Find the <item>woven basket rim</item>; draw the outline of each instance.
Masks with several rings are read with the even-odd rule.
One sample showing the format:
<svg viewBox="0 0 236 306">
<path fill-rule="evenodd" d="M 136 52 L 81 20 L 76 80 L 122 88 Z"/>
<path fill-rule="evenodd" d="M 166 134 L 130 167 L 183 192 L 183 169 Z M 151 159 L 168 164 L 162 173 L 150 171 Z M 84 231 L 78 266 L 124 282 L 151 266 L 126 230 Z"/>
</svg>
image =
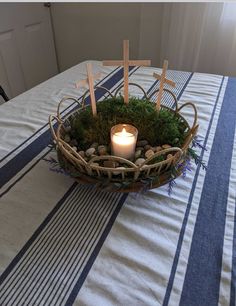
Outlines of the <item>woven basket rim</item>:
<svg viewBox="0 0 236 306">
<path fill-rule="evenodd" d="M 116 175 L 121 173 L 122 181 L 126 182 L 125 175 L 128 173 L 133 173 L 133 181 L 138 183 L 138 181 L 144 172 L 148 174 L 155 169 L 160 169 L 165 167 L 167 172 L 171 165 L 176 165 L 182 158 L 189 146 L 198 129 L 197 120 L 197 111 L 195 105 L 190 102 L 183 104 L 180 108 L 176 107 L 176 111 L 170 108 L 162 105 L 161 107 L 166 109 L 180 117 L 185 123 L 188 129 L 188 133 L 184 143 L 181 147 L 173 147 L 156 152 L 153 156 L 145 160 L 145 162 L 138 166 L 131 161 L 117 156 L 110 155 L 100 156 L 96 156 L 87 161 L 79 154 L 67 143 L 62 138 L 62 132 L 66 121 L 74 114 L 84 110 L 84 106 L 66 115 L 62 121 L 61 117 L 58 115 L 60 112 L 60 107 L 63 102 L 69 99 L 76 101 L 79 104 L 78 100 L 72 97 L 64 97 L 58 106 L 57 116 L 50 115 L 49 122 L 53 138 L 57 148 L 64 157 L 84 174 L 94 179 L 94 173 L 98 173 L 97 181 L 101 181 L 99 177 L 101 173 L 106 173 L 108 178 L 113 182 L 117 181 Z M 191 106 L 194 111 L 194 121 L 191 127 L 183 115 L 180 114 L 180 110 L 187 106 Z M 118 162 L 123 165 L 126 164 L 128 168 L 123 167 L 111 168 L 96 164 L 100 160 L 109 160 Z M 150 162 L 160 155 L 172 153 L 172 157 L 158 162 L 152 163 Z M 53 122 L 54 118 L 58 122 L 58 126 L 55 132 L 53 126 Z"/>
</svg>

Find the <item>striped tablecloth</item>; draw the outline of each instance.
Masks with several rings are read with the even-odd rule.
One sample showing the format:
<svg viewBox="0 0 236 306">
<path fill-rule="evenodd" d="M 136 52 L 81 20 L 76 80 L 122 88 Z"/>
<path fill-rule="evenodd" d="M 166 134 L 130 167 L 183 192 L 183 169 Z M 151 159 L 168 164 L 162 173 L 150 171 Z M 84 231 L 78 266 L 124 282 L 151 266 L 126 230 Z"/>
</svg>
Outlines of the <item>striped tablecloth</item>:
<svg viewBox="0 0 236 306">
<path fill-rule="evenodd" d="M 95 305 L 99 306 L 114 305 L 174 305 L 193 306 L 235 305 L 236 265 L 236 235 L 235 216 L 236 182 L 236 142 L 235 133 L 236 111 L 236 79 L 208 74 L 168 71 L 168 77 L 177 83 L 175 90 L 180 105 L 190 100 L 197 106 L 199 117 L 199 134 L 208 150 L 198 152 L 208 165 L 207 172 L 194 165 L 186 178 L 179 178 L 170 198 L 167 192 L 167 185 L 143 194 L 118 194 L 99 191 L 90 186 L 79 186 L 69 177 L 50 171 L 45 158 L 55 155 L 47 121 L 49 114 L 54 114 L 58 103 L 64 95 L 80 96 L 84 91 L 75 89 L 74 82 L 85 77 L 85 64 L 82 63 L 26 92 L 0 107 L 0 186 L 0 305 Z M 123 68 L 102 67 L 100 62 L 92 61 L 94 70 L 102 73 L 100 84 L 113 91 L 123 82 Z M 130 82 L 139 83 L 150 93 L 158 87 L 158 82 L 152 78 L 153 72 L 161 72 L 156 68 L 130 67 Z M 63 106 L 62 116 L 75 107 L 74 103 Z M 189 108 L 182 111 L 191 123 L 193 116 Z M 137 88 L 131 88 L 131 95 L 142 96 Z M 96 99 L 102 99 L 105 92 L 96 90 Z M 166 103 L 172 103 L 167 98 Z"/>
</svg>

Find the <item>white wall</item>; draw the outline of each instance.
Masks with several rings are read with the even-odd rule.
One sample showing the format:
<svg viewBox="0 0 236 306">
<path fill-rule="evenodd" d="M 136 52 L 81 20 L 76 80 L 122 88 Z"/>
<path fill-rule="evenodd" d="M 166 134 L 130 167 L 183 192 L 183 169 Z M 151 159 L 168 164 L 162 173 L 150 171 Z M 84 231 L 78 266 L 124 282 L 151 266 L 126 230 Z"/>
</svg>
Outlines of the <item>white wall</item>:
<svg viewBox="0 0 236 306">
<path fill-rule="evenodd" d="M 152 60 L 152 65 L 159 65 L 159 57 L 158 46 L 160 42 L 161 14 L 162 4 L 126 3 L 53 3 L 51 9 L 55 35 L 56 46 L 59 62 L 60 70 L 62 71 L 82 61 L 89 59 L 95 59 L 99 60 L 108 59 L 120 59 L 122 55 L 122 43 L 123 39 L 130 39 L 130 56 L 134 59 L 143 58 Z"/>
<path fill-rule="evenodd" d="M 122 39 L 130 39 L 131 57 L 139 59 L 151 59 L 153 66 L 160 67 L 164 59 L 169 59 L 169 69 L 203 72 L 236 76 L 236 63 L 235 59 L 236 49 L 236 3 L 222 3 L 72 3 L 52 3 L 52 14 L 55 30 L 56 43 L 61 71 L 86 59 L 119 59 L 122 55 Z"/>
<path fill-rule="evenodd" d="M 139 58 L 151 59 L 152 63 L 152 66 L 156 66 L 158 67 L 161 65 L 160 60 L 161 41 L 162 25 L 162 21 L 163 3 L 141 3 L 140 20 L 140 32 L 139 47 L 138 45 L 139 51 Z"/>
</svg>

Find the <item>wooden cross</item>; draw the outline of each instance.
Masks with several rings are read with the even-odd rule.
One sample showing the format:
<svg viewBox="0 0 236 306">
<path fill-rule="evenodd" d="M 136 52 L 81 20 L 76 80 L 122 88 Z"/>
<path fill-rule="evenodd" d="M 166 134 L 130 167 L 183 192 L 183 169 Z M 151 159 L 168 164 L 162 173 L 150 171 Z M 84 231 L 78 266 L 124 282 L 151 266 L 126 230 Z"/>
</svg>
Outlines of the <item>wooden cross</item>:
<svg viewBox="0 0 236 306">
<path fill-rule="evenodd" d="M 130 60 L 129 57 L 129 40 L 124 40 L 123 43 L 123 60 L 109 60 L 103 61 L 103 65 L 106 66 L 123 66 L 124 68 L 124 101 L 127 105 L 129 101 L 128 83 L 129 73 L 129 66 L 149 66 L 151 65 L 151 61 L 149 60 Z"/>
<path fill-rule="evenodd" d="M 157 74 L 158 73 L 153 73 L 153 77 L 154 77 L 158 80 L 160 80 L 159 92 L 158 92 L 156 104 L 156 108 L 159 113 L 160 110 L 161 102 L 163 94 L 164 89 L 164 85 L 165 83 L 173 87 L 175 87 L 176 83 L 166 78 L 166 74 L 168 67 L 168 62 L 169 61 L 165 60 L 164 61 L 163 67 L 161 75 Z"/>
<path fill-rule="evenodd" d="M 80 86 L 84 86 L 83 87 L 87 85 L 89 86 L 90 98 L 91 105 L 92 109 L 93 116 L 95 117 L 97 114 L 96 102 L 94 90 L 94 80 L 100 78 L 101 74 L 99 73 L 93 75 L 92 70 L 92 65 L 91 63 L 87 63 L 86 65 L 87 73 L 87 79 L 78 81 L 76 84 L 76 88 L 79 88 Z"/>
<path fill-rule="evenodd" d="M 87 89 L 88 85 L 88 78 L 80 80 L 75 83 L 75 86 L 78 90 L 80 87 L 86 87 Z M 95 74 L 93 76 L 94 81 L 101 78 L 101 74 L 100 72 Z"/>
</svg>

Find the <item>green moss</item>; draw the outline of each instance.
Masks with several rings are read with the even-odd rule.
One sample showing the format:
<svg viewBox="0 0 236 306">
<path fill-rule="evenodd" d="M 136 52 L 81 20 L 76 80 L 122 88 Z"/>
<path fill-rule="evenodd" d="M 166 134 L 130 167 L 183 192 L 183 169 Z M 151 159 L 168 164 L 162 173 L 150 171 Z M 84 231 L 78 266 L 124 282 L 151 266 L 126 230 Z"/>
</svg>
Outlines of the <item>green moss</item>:
<svg viewBox="0 0 236 306">
<path fill-rule="evenodd" d="M 130 98 L 128 106 L 124 102 L 122 97 L 117 98 L 110 98 L 102 101 L 97 104 L 97 118 L 93 118 L 90 105 L 70 119 L 71 127 L 71 136 L 79 141 L 81 149 L 86 149 L 94 142 L 101 144 L 109 145 L 110 141 L 110 128 L 118 123 L 131 124 L 138 129 L 138 140 L 146 139 L 152 146 L 167 144 L 180 147 L 183 143 L 186 136 L 186 131 L 187 127 L 184 121 L 169 110 L 163 109 L 158 114 L 155 108 L 155 104 L 147 100 L 143 100 L 135 98 Z"/>
</svg>

